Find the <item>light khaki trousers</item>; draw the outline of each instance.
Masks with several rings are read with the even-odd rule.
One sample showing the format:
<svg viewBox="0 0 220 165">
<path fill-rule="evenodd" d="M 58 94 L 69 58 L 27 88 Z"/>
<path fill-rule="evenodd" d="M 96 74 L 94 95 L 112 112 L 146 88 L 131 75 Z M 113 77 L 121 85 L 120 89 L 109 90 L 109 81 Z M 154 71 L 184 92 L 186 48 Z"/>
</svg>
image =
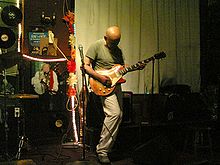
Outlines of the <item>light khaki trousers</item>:
<svg viewBox="0 0 220 165">
<path fill-rule="evenodd" d="M 104 123 L 102 127 L 99 144 L 96 147 L 96 151 L 98 155 L 100 155 L 107 156 L 107 152 L 108 154 L 111 150 L 116 139 L 117 133 L 118 135 L 119 126 L 122 120 L 122 101 L 123 97 L 121 87 L 121 85 L 117 85 L 114 92 L 110 95 L 105 97 L 101 97 L 101 100 L 105 116 Z"/>
</svg>

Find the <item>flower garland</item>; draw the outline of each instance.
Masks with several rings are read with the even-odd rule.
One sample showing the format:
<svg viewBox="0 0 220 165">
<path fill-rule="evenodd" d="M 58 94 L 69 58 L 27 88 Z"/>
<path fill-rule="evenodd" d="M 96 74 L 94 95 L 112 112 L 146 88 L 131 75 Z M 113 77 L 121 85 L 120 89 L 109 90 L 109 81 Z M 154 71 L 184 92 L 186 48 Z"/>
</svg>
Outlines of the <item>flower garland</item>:
<svg viewBox="0 0 220 165">
<path fill-rule="evenodd" d="M 69 73 L 69 77 L 67 79 L 67 83 L 69 87 L 68 88 L 67 94 L 70 98 L 72 96 L 76 96 L 76 86 L 77 82 L 76 69 L 76 63 L 75 58 L 76 58 L 75 41 L 75 34 L 74 25 L 75 21 L 74 20 L 74 13 L 70 11 L 68 11 L 66 15 L 63 18 L 63 20 L 67 23 L 69 28 L 68 29 L 70 34 L 69 37 L 69 44 L 71 47 L 71 58 L 68 62 L 67 60 L 67 69 Z"/>
<path fill-rule="evenodd" d="M 77 83 L 76 68 L 76 60 L 75 62 L 76 56 L 75 43 L 75 39 L 74 22 L 75 24 L 74 17 L 74 13 L 69 11 L 68 11 L 66 15 L 63 18 L 63 20 L 67 23 L 69 28 L 68 29 L 70 34 L 69 37 L 69 44 L 71 47 L 71 59 L 67 61 L 67 69 L 69 73 L 69 77 L 67 79 L 68 89 L 67 93 L 68 97 L 67 106 L 67 110 L 72 111 L 72 121 L 74 133 L 75 140 L 75 144 L 77 144 L 77 146 L 79 141 L 78 138 L 78 134 L 76 121 L 75 116 L 76 118 L 76 112 L 75 110 L 78 105 L 78 101 L 76 96 L 77 92 L 76 87 Z M 68 108 L 68 104 L 70 101 L 71 108 Z"/>
</svg>

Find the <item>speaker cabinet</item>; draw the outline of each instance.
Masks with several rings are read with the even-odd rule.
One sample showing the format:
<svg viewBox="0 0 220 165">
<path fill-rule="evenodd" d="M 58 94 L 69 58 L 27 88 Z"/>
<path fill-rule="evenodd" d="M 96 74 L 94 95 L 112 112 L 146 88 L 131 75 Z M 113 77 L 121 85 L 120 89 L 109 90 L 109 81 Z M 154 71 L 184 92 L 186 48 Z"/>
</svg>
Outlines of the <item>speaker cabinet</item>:
<svg viewBox="0 0 220 165">
<path fill-rule="evenodd" d="M 124 91 L 123 94 L 123 113 L 122 124 L 129 124 L 133 123 L 133 118 L 132 103 L 133 93 L 128 91 Z"/>
<path fill-rule="evenodd" d="M 162 122 L 165 122 L 169 120 L 169 113 L 170 115 L 169 109 L 166 108 L 167 100 L 167 96 L 158 94 L 152 94 L 154 95 L 148 94 L 134 94 L 133 97 L 133 107 L 134 119 L 134 123 L 139 124 L 139 123 L 148 124 L 158 124 Z"/>
<path fill-rule="evenodd" d="M 26 133 L 29 138 L 33 141 L 37 141 L 40 143 L 48 143 L 50 139 L 53 140 L 57 140 L 65 133 L 68 126 L 68 124 L 70 120 L 70 114 L 71 112 L 68 113 L 68 111 L 61 112 L 57 111 L 48 111 L 44 112 L 31 112 L 26 114 Z"/>
<path fill-rule="evenodd" d="M 161 124 L 166 124 L 169 122 L 183 122 L 181 123 L 189 122 L 206 121 L 211 119 L 211 112 L 209 111 L 207 106 L 204 100 L 200 94 L 201 93 L 188 93 L 183 95 L 173 94 L 166 95 L 164 94 L 155 94 L 151 95 L 141 94 L 134 94 L 133 97 L 133 108 L 134 118 L 135 123 L 150 124 L 154 125 Z"/>
</svg>

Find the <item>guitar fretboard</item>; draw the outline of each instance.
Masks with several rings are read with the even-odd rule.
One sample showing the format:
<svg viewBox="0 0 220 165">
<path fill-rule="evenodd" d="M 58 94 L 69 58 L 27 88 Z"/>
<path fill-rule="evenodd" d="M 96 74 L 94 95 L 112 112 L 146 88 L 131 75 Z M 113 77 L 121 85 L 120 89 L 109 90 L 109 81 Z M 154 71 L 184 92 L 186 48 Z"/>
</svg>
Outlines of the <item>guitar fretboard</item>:
<svg viewBox="0 0 220 165">
<path fill-rule="evenodd" d="M 120 73 L 118 74 L 124 75 L 128 72 L 134 71 L 138 69 L 139 68 L 141 64 L 145 64 L 151 61 L 156 59 L 160 59 L 166 57 L 166 54 L 163 52 L 159 52 L 161 53 L 158 53 L 153 56 L 149 58 L 139 62 L 135 64 L 128 67 L 125 67 L 124 69 L 117 71 Z"/>
<path fill-rule="evenodd" d="M 119 71 L 120 74 L 123 75 L 127 73 L 128 72 L 134 71 L 138 69 L 139 68 L 141 64 L 145 64 L 153 60 L 154 58 L 155 57 L 151 57 L 147 59 L 146 59 L 135 64 L 127 67 Z"/>
</svg>

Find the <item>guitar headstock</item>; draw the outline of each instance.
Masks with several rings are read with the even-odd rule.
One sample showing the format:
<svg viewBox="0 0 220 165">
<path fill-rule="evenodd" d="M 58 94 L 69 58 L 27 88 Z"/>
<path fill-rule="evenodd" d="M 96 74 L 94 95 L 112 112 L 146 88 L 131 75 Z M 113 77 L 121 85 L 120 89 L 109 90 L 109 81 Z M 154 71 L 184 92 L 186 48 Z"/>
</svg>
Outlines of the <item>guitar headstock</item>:
<svg viewBox="0 0 220 165">
<path fill-rule="evenodd" d="M 161 59 L 166 57 L 166 55 L 163 51 L 161 52 L 160 52 L 154 55 L 154 58 L 157 59 Z"/>
</svg>

